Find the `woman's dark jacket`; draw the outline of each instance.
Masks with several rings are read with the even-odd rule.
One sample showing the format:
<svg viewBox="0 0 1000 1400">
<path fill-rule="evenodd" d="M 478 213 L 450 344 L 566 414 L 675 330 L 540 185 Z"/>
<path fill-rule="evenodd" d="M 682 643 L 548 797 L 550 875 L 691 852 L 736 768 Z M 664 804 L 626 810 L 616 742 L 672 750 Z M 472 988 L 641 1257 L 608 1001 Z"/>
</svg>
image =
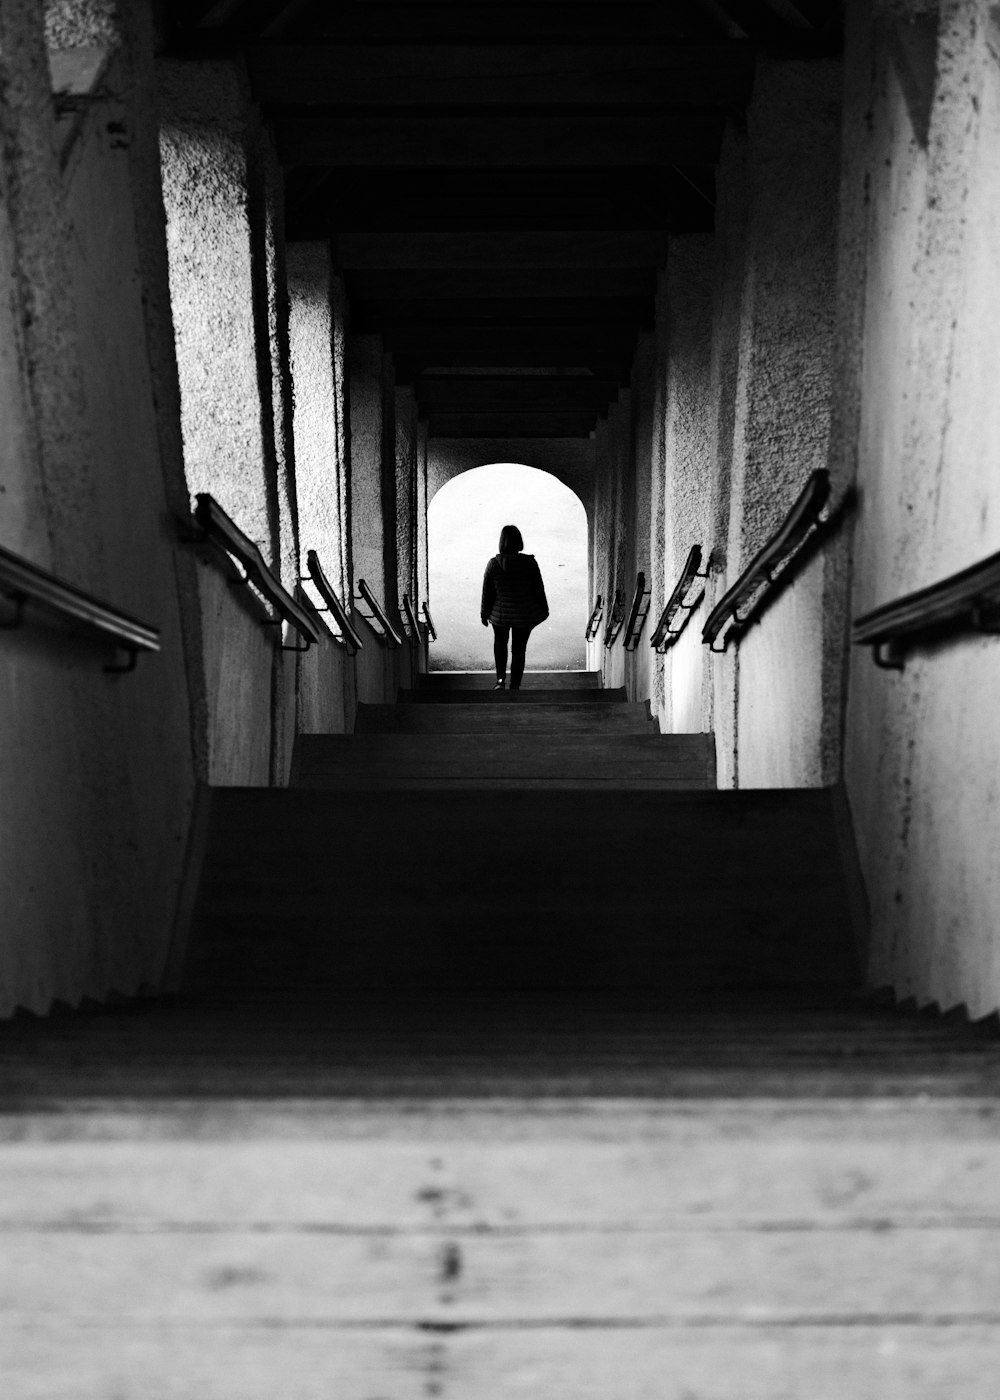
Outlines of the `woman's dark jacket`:
<svg viewBox="0 0 1000 1400">
<path fill-rule="evenodd" d="M 481 619 L 499 626 L 531 628 L 548 618 L 549 611 L 540 570 L 534 556 L 521 554 L 497 555 L 489 561 L 484 576 L 481 607 Z"/>
</svg>

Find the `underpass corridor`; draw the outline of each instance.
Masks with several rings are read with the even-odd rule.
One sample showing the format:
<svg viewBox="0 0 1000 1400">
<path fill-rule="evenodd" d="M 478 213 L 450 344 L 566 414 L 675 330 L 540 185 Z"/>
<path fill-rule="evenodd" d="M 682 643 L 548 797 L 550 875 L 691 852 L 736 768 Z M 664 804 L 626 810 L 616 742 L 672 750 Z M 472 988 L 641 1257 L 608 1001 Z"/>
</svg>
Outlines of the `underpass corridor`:
<svg viewBox="0 0 1000 1400">
<path fill-rule="evenodd" d="M 299 736 L 289 788 L 214 788 L 203 821 L 204 856 L 186 943 L 174 949 L 172 994 L 44 1020 L 21 1016 L 0 1026 L 0 1206 L 3 1375 L 10 1394 L 78 1399 L 415 1400 L 419 1397 L 662 1400 L 878 1400 L 992 1396 L 1000 1325 L 1000 1045 L 991 1026 L 898 1011 L 859 991 L 850 870 L 833 790 L 716 790 L 712 735 L 661 735 L 648 710 L 588 673 L 527 673 L 521 695 L 493 694 L 489 676 L 430 673 L 394 704 L 362 704 L 354 734 Z"/>
</svg>

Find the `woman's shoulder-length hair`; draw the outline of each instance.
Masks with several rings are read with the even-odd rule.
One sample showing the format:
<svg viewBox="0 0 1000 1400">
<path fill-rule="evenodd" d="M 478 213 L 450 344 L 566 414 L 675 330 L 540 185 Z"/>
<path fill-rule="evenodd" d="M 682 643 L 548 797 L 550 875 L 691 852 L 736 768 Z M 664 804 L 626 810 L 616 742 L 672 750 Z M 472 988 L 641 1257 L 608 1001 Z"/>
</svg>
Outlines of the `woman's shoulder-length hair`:
<svg viewBox="0 0 1000 1400">
<path fill-rule="evenodd" d="M 504 526 L 501 532 L 499 542 L 499 554 L 522 552 L 524 547 L 522 535 L 516 526 L 508 524 Z"/>
</svg>

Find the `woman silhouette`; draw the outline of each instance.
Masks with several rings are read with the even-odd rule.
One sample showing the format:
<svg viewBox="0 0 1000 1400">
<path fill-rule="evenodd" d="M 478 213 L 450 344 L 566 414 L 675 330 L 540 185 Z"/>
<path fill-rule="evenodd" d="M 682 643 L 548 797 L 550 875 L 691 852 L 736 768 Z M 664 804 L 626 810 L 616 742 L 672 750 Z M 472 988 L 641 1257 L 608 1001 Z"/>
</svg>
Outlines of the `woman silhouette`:
<svg viewBox="0 0 1000 1400">
<path fill-rule="evenodd" d="M 527 641 L 532 628 L 546 619 L 549 613 L 542 576 L 534 556 L 523 554 L 523 539 L 516 525 L 505 525 L 501 531 L 498 554 L 487 563 L 484 577 L 481 606 L 481 619 L 484 627 L 492 623 L 494 630 L 494 653 L 497 679 L 495 689 L 504 690 L 509 636 L 511 640 L 511 691 L 519 691 L 524 668 Z"/>
</svg>

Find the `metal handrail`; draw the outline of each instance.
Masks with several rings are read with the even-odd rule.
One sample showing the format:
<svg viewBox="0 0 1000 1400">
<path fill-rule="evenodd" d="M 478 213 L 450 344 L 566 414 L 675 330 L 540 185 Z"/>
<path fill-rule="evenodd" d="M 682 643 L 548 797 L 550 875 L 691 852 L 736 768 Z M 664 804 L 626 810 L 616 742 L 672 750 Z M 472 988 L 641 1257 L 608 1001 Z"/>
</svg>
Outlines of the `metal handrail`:
<svg viewBox="0 0 1000 1400">
<path fill-rule="evenodd" d="M 961 571 L 868 612 L 855 620 L 852 627 L 853 644 L 872 646 L 874 663 L 886 669 L 903 669 L 903 655 L 907 640 L 938 635 L 966 629 L 993 635 L 1000 634 L 1000 553 L 996 553 Z"/>
<path fill-rule="evenodd" d="M 340 635 L 333 634 L 335 640 L 344 645 L 349 655 L 354 655 L 363 648 L 363 643 L 352 623 L 350 617 L 326 576 L 316 551 L 311 549 L 307 553 L 307 568 L 309 577 L 324 601 L 326 608 L 318 611 L 329 611 L 335 622 Z"/>
<path fill-rule="evenodd" d="M 404 629 L 407 633 L 407 639 L 412 647 L 419 647 L 421 643 L 421 637 L 418 624 L 409 595 L 404 593 L 401 598 L 401 610 L 405 625 Z"/>
<path fill-rule="evenodd" d="M 638 571 L 636 586 L 625 630 L 623 645 L 626 651 L 633 651 L 637 649 L 643 625 L 649 610 L 651 594 L 645 587 L 645 575 L 643 571 Z"/>
<path fill-rule="evenodd" d="M 624 623 L 624 607 L 621 595 L 621 590 L 616 588 L 614 594 L 612 605 L 608 615 L 608 621 L 606 626 L 604 642 L 605 648 L 610 648 L 616 640 Z"/>
<path fill-rule="evenodd" d="M 123 673 L 134 670 L 139 651 L 159 652 L 161 646 L 159 630 L 83 591 L 7 549 L 0 546 L 0 592 L 16 606 L 13 619 L 0 624 L 0 630 L 11 630 L 23 625 L 25 608 L 29 603 L 75 623 L 90 633 L 112 642 L 130 655 L 129 665 L 104 667 L 108 673 Z"/>
<path fill-rule="evenodd" d="M 701 571 L 702 554 L 701 545 L 693 545 L 690 550 L 678 580 L 664 607 L 649 644 L 660 654 L 664 654 L 682 633 L 693 611 L 705 596 L 702 588 L 693 602 L 685 602 L 686 597 L 695 579 L 708 579 L 710 570 Z M 675 616 L 680 611 L 685 612 L 681 626 L 675 628 L 671 625 Z"/>
<path fill-rule="evenodd" d="M 374 625 L 374 629 L 381 638 L 388 649 L 396 649 L 402 646 L 402 640 L 392 625 L 384 611 L 364 579 L 358 579 L 359 594 L 355 595 L 356 600 L 364 601 L 372 616 L 365 619 Z"/>
<path fill-rule="evenodd" d="M 789 561 L 817 526 L 819 513 L 827 501 L 830 489 L 829 474 L 825 469 L 817 469 L 812 474 L 781 525 L 754 557 L 735 583 L 726 593 L 710 614 L 702 631 L 702 640 L 716 653 L 724 652 L 730 638 L 738 635 L 755 620 L 775 590 L 779 579 Z M 756 594 L 752 608 L 741 616 L 738 607 Z M 714 645 L 717 636 L 730 620 L 733 625 L 726 631 L 720 648 Z"/>
<path fill-rule="evenodd" d="M 428 603 L 426 601 L 421 604 L 421 609 L 429 635 L 430 641 L 436 641 L 438 637 L 429 609 Z"/>
<path fill-rule="evenodd" d="M 194 517 L 204 536 L 238 561 L 244 572 L 238 583 L 252 584 L 275 609 L 279 616 L 268 621 L 276 623 L 283 619 L 306 640 L 306 647 L 322 640 L 322 632 L 316 621 L 281 584 L 265 562 L 258 546 L 248 538 L 209 493 L 198 493 Z"/>
<path fill-rule="evenodd" d="M 594 640 L 599 629 L 604 610 L 603 599 L 602 594 L 597 594 L 594 608 L 589 618 L 585 632 L 585 640 L 589 642 Z"/>
</svg>

